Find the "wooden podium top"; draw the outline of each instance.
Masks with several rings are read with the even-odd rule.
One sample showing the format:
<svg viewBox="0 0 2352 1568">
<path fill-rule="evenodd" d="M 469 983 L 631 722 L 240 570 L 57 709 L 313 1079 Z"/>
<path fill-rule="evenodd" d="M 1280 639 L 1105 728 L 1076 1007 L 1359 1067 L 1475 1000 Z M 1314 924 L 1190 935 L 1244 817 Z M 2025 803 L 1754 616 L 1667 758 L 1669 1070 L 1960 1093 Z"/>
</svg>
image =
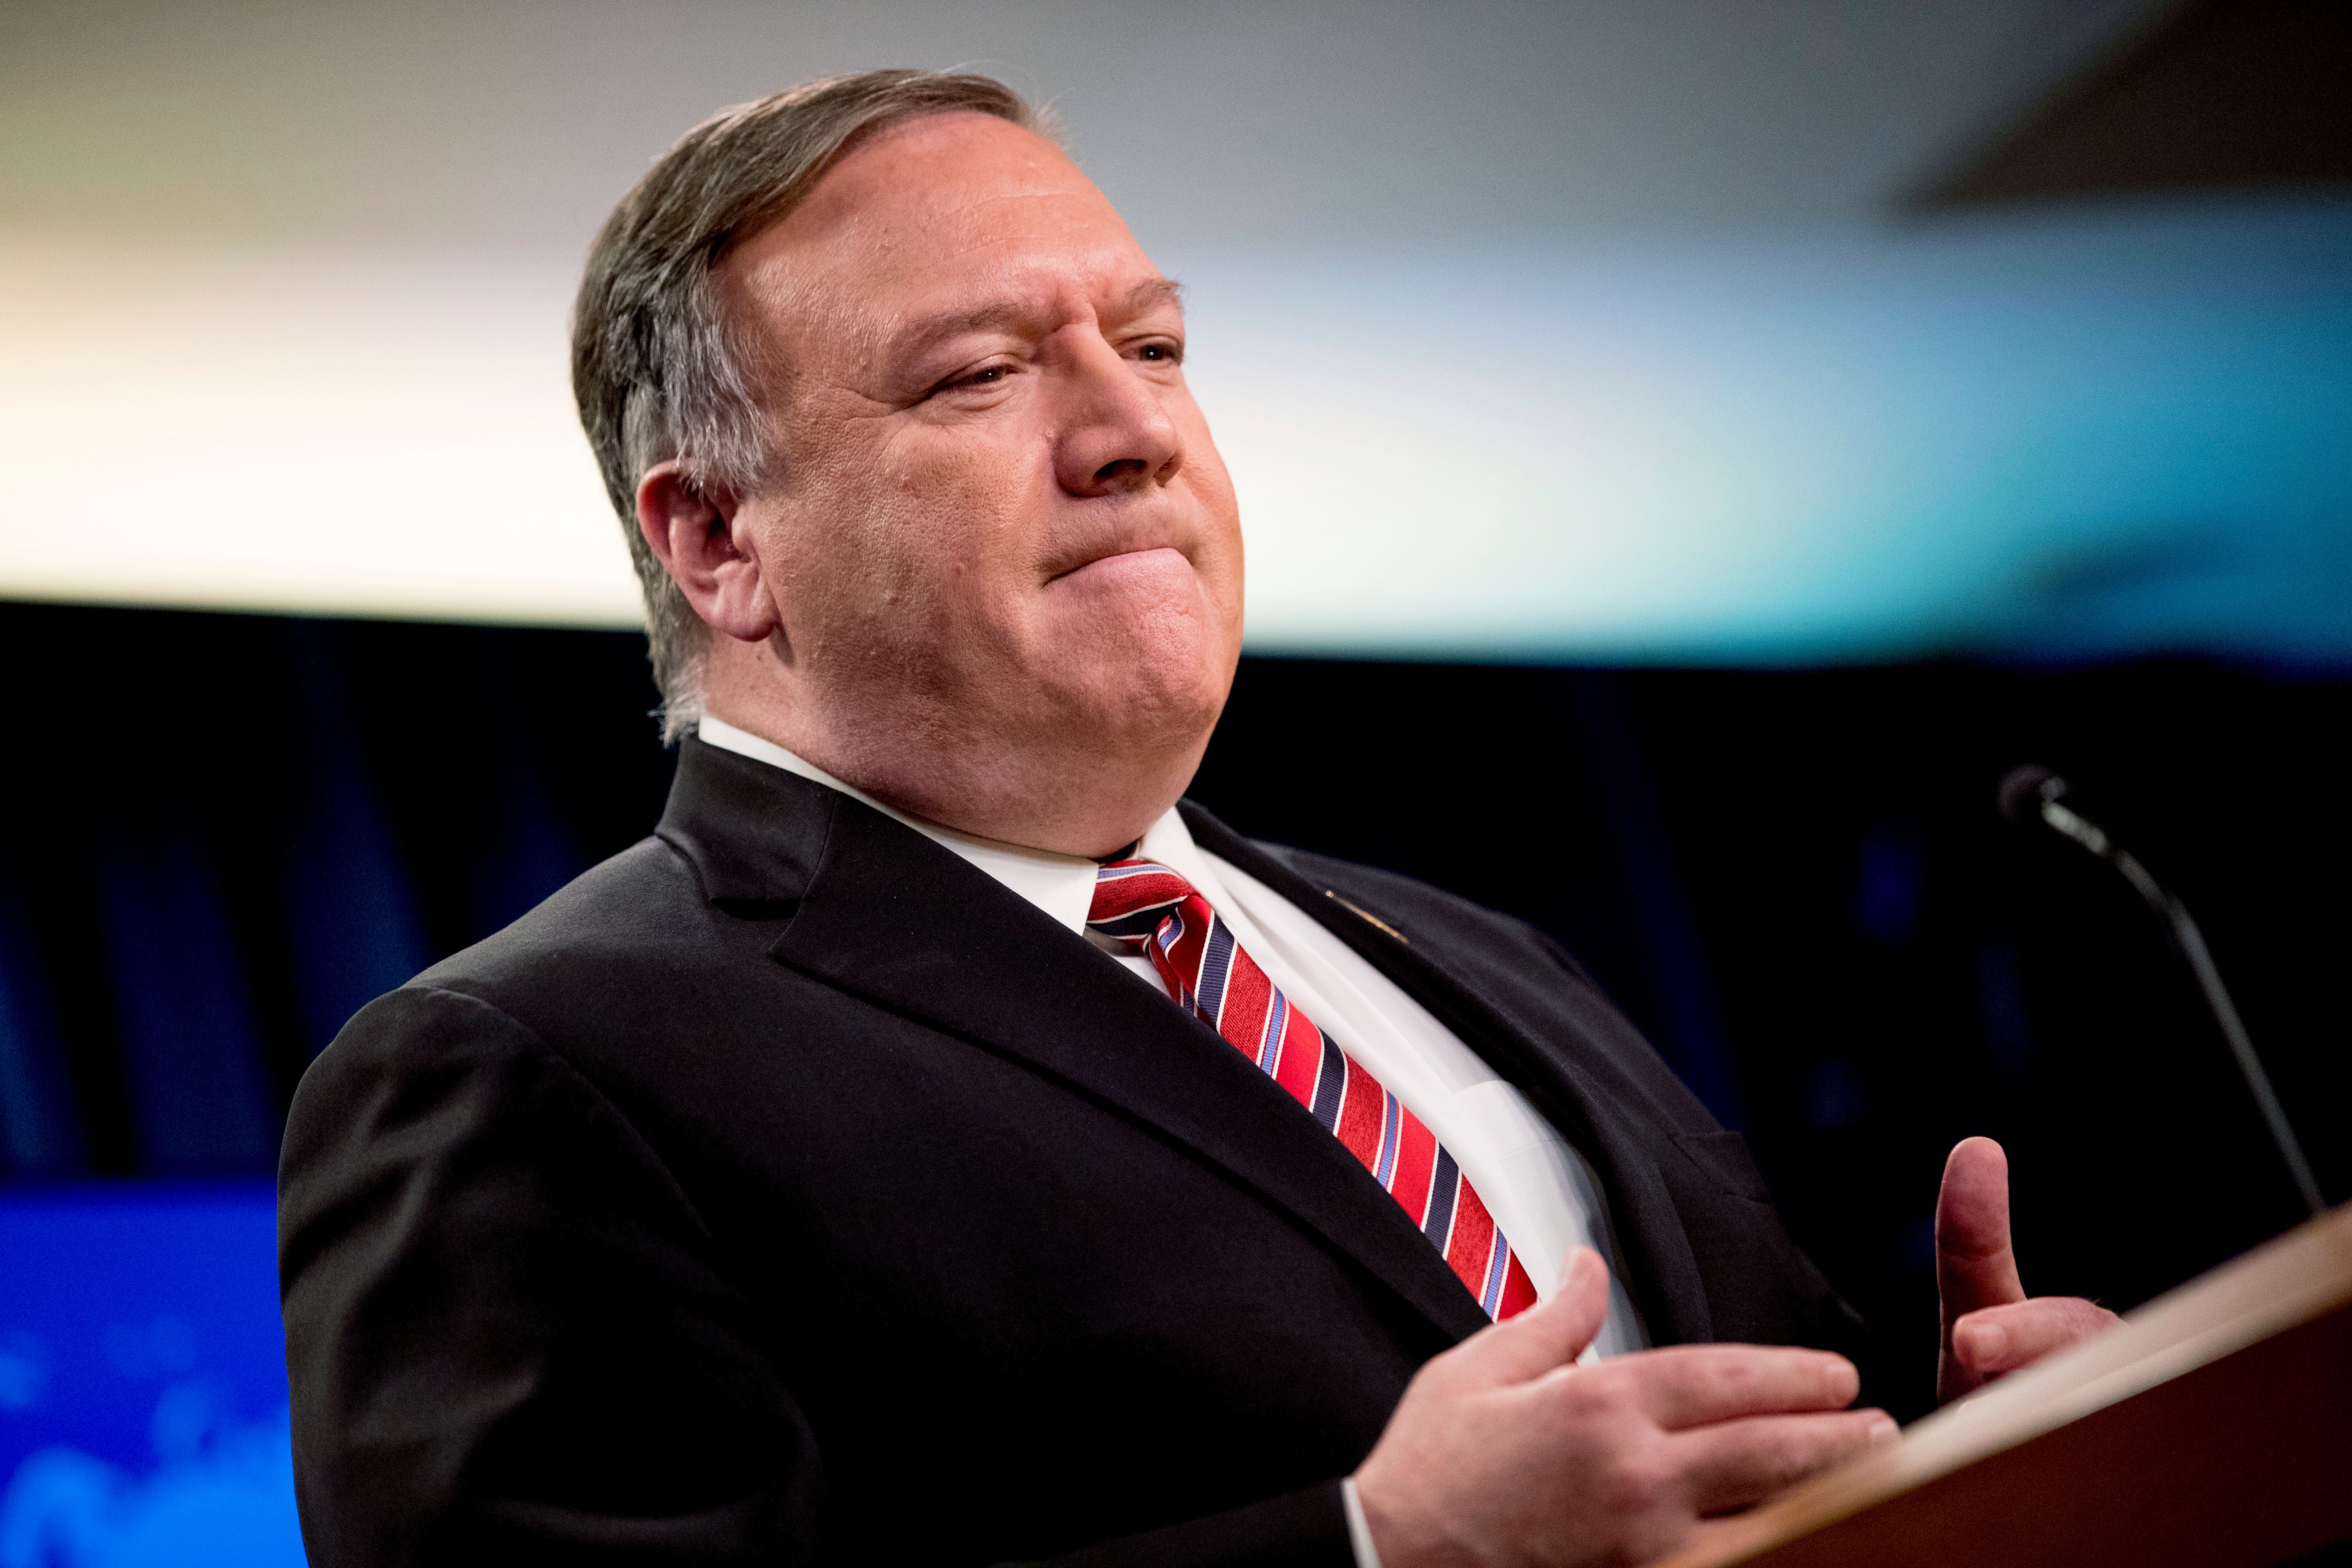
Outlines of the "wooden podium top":
<svg viewBox="0 0 2352 1568">
<path fill-rule="evenodd" d="M 1699 1540 L 1658 1568 L 1947 1568 L 2071 1564 L 2071 1568 L 2263 1568 L 2352 1535 L 2352 1204 L 2320 1216 L 2130 1313 L 2117 1330 L 2000 1381 L 1907 1428 L 1900 1441 L 1743 1515 L 1703 1526 Z"/>
</svg>

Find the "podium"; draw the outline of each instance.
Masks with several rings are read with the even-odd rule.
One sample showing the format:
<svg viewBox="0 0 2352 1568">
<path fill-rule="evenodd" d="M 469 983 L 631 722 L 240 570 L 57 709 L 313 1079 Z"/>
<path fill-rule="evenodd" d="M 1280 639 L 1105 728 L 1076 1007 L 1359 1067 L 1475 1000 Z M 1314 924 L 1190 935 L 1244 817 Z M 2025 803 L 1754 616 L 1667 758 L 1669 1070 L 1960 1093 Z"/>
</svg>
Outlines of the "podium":
<svg viewBox="0 0 2352 1568">
<path fill-rule="evenodd" d="M 2352 1204 L 2316 1218 L 2130 1313 L 2117 1330 L 1996 1383 L 1908 1427 L 1899 1441 L 1740 1516 L 1703 1525 L 1698 1538 L 1659 1568 L 2267 1568 L 2352 1536 Z"/>
</svg>

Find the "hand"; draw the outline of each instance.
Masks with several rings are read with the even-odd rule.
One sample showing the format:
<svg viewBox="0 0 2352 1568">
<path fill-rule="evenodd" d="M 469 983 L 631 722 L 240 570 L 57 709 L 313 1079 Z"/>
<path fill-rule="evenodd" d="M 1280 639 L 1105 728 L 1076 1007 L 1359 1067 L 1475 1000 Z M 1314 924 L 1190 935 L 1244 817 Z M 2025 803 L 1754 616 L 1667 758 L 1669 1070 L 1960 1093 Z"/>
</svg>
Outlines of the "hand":
<svg viewBox="0 0 2352 1568">
<path fill-rule="evenodd" d="M 1843 1356 L 1808 1350 L 1731 1345 L 1677 1346 L 1576 1366 L 1606 1315 L 1609 1272 L 1597 1252 L 1577 1249 L 1552 1300 L 1485 1330 L 1421 1368 L 1354 1481 L 1382 1568 L 1447 1564 L 1625 1564 L 1650 1562 L 1681 1547 L 1703 1517 L 1741 1509 L 1895 1434 L 1895 1423 L 1878 1410 L 1844 1411 L 1859 1387 L 1857 1372 Z"/>
<path fill-rule="evenodd" d="M 1948 1403 L 1995 1378 L 2104 1331 L 2119 1321 L 2116 1314 L 2081 1297 L 2027 1298 L 2021 1288 L 2011 1245 L 2006 1158 L 2000 1145 L 1987 1137 L 1963 1140 L 1949 1155 L 1939 1196 L 1935 1228 L 1942 1330 L 1938 1371 L 1938 1403 Z"/>
</svg>

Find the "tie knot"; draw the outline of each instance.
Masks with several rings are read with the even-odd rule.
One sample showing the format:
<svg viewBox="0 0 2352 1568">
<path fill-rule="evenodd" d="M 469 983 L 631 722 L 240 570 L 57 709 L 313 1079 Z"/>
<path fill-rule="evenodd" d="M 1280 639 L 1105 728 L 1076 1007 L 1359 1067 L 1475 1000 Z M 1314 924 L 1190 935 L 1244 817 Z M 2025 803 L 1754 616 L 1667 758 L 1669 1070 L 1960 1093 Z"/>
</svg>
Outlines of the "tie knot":
<svg viewBox="0 0 2352 1568">
<path fill-rule="evenodd" d="M 1091 929 L 1126 942 L 1141 942 L 1188 899 L 1197 899 L 1197 892 L 1185 878 L 1164 865 L 1139 858 L 1103 863 L 1099 868 L 1087 922 Z"/>
</svg>

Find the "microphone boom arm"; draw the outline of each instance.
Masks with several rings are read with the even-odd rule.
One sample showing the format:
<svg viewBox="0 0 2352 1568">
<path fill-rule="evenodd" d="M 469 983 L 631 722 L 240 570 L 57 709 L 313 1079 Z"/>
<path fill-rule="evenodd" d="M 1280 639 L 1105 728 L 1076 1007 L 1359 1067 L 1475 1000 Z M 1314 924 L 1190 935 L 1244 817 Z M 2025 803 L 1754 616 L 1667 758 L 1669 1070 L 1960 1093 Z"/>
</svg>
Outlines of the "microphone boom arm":
<svg viewBox="0 0 2352 1568">
<path fill-rule="evenodd" d="M 2316 1216 L 2326 1205 L 2303 1150 L 2246 1031 L 2197 925 L 2183 902 L 2161 886 L 2134 856 L 2113 842 L 2102 828 L 2066 806 L 2050 785 L 2059 782 L 2053 778 L 2041 784 L 2036 803 L 2040 817 L 2051 828 L 2115 867 L 2165 924 L 2172 942 L 2187 961 L 2305 1205 Z"/>
</svg>

